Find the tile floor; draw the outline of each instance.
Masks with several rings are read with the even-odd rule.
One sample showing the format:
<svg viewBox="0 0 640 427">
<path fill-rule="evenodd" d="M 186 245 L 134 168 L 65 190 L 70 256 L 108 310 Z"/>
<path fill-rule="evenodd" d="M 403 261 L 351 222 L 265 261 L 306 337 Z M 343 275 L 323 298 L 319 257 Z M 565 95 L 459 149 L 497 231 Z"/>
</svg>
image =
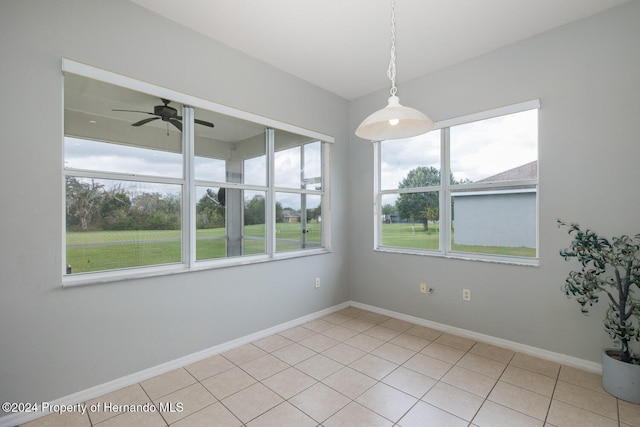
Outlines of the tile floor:
<svg viewBox="0 0 640 427">
<path fill-rule="evenodd" d="M 403 426 L 450 426 L 546 426 L 615 427 L 640 426 L 640 406 L 618 400 L 604 392 L 598 375 L 373 313 L 350 307 L 321 318 L 106 395 L 85 403 L 103 409 L 85 414 L 50 415 L 30 422 L 24 426 L 195 426 L 296 426 L 352 427 Z M 139 412 L 126 411 L 127 405 L 140 408 Z"/>
</svg>

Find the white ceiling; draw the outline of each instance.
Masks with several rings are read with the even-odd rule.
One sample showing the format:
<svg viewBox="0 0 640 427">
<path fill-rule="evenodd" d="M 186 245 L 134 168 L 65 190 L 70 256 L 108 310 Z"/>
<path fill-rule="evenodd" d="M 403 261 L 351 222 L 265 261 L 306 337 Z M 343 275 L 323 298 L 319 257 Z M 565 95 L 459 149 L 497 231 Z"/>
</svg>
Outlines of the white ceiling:
<svg viewBox="0 0 640 427">
<path fill-rule="evenodd" d="M 130 0 L 170 19 L 338 95 L 351 100 L 390 86 L 386 73 L 389 65 L 391 0 Z M 402 82 L 530 37 L 534 35 L 630 1 L 626 0 L 396 0 L 396 35 L 397 81 Z"/>
</svg>

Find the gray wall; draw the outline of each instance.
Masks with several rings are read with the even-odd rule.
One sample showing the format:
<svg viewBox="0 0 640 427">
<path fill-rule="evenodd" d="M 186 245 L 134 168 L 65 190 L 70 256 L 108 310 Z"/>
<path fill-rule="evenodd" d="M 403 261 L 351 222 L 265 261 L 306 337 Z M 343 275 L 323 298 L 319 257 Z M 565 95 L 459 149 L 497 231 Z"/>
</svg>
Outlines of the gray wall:
<svg viewBox="0 0 640 427">
<path fill-rule="evenodd" d="M 346 190 L 340 184 L 333 187 L 333 253 L 261 264 L 75 288 L 61 288 L 62 210 L 62 186 L 63 79 L 60 67 L 64 57 L 334 136 L 336 141 L 332 148 L 332 179 L 338 183 L 347 181 L 348 102 L 269 66 L 212 41 L 126 1 L 70 0 L 0 1 L 0 109 L 3 113 L 0 154 L 0 401 L 29 402 L 55 399 L 341 303 L 348 300 L 347 275 Z M 321 289 L 314 288 L 314 277 L 322 278 Z"/>
<path fill-rule="evenodd" d="M 468 195 L 464 193 L 452 194 L 454 206 L 454 225 L 453 242 L 457 244 L 469 245 L 520 247 L 534 248 L 536 244 L 536 195 L 533 191 L 525 193 L 479 194 Z"/>
<path fill-rule="evenodd" d="M 566 230 L 556 227 L 556 218 L 580 223 L 606 235 L 633 234 L 640 232 L 640 169 L 637 162 L 640 157 L 640 24 L 640 2 L 631 2 L 622 6 L 399 85 L 398 94 L 403 104 L 425 111 L 436 121 L 537 98 L 541 100 L 539 115 L 539 187 L 540 267 L 506 265 L 422 256 L 373 252 L 372 183 L 373 151 L 370 144 L 353 136 L 350 148 L 350 293 L 353 300 L 497 337 L 593 361 L 599 361 L 601 347 L 612 345 L 602 328 L 603 304 L 588 317 L 582 317 L 575 301 L 567 300 L 559 290 L 571 266 L 560 258 L 557 252 L 570 242 Z M 351 131 L 370 113 L 386 105 L 389 90 L 381 90 L 351 104 Z M 417 289 L 423 280 L 436 290 L 431 296 L 422 296 Z M 472 300 L 464 303 L 460 295 L 463 288 L 471 289 Z M 433 50 L 438 48 L 438 40 L 427 41 Z"/>
</svg>

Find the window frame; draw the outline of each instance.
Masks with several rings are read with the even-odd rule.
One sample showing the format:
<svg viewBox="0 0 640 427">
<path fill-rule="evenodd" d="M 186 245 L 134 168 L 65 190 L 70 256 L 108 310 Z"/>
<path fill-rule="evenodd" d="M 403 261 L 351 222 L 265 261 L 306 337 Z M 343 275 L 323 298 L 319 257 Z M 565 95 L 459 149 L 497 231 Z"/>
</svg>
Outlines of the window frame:
<svg viewBox="0 0 640 427">
<path fill-rule="evenodd" d="M 330 146 L 335 140 L 332 136 L 268 118 L 220 104 L 71 60 L 62 58 L 62 75 L 69 73 L 163 98 L 170 99 L 185 106 L 182 111 L 183 121 L 182 141 L 183 147 L 183 175 L 178 178 L 139 175 L 128 173 L 96 171 L 64 167 L 64 149 L 61 161 L 62 201 L 62 257 L 61 274 L 63 287 L 101 283 L 250 264 L 321 254 L 331 252 L 331 196 L 330 173 Z M 111 179 L 141 182 L 176 184 L 182 187 L 181 228 L 182 260 L 177 263 L 155 265 L 71 274 L 67 274 L 66 249 L 66 198 L 65 179 L 70 176 L 100 179 Z M 305 193 L 320 194 L 322 198 L 322 247 L 281 252 L 275 252 L 275 193 L 278 189 L 274 184 L 274 128 L 320 141 L 322 182 L 321 190 L 309 190 Z M 265 233 L 265 253 L 261 254 L 200 260 L 196 260 L 196 187 L 203 184 L 266 192 Z M 264 186 L 260 185 L 207 181 L 195 179 L 195 163 L 194 108 L 200 108 L 258 124 L 264 126 L 266 135 L 267 181 Z M 65 133 L 63 125 L 61 140 L 64 146 Z"/>
<path fill-rule="evenodd" d="M 427 187 L 422 187 L 398 189 L 383 189 L 381 180 L 382 162 L 382 141 L 373 141 L 374 155 L 374 251 L 439 257 L 531 266 L 539 266 L 539 173 L 536 179 L 462 184 L 451 184 L 450 179 L 443 178 L 451 175 L 450 127 L 498 117 L 540 108 L 540 99 L 534 99 L 523 102 L 441 121 L 435 123 L 434 130 L 440 130 L 440 184 Z M 508 191 L 524 185 L 533 186 L 535 193 L 535 226 L 536 252 L 535 257 L 525 257 L 501 255 L 496 255 L 456 251 L 452 250 L 451 234 L 452 224 L 452 194 L 456 189 L 475 190 L 489 190 L 497 188 Z M 431 250 L 386 246 L 382 245 L 382 197 L 389 194 L 418 193 L 425 192 L 439 192 L 439 250 Z M 539 155 L 535 158 L 539 162 Z"/>
</svg>

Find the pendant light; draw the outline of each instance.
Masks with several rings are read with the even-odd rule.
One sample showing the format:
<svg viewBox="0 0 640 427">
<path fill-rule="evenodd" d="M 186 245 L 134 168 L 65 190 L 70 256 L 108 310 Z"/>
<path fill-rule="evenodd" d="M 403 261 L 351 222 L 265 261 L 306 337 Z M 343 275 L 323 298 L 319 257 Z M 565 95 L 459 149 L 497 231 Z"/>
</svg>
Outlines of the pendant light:
<svg viewBox="0 0 640 427">
<path fill-rule="evenodd" d="M 366 118 L 358 127 L 355 132 L 358 137 L 375 141 L 391 139 L 398 139 L 411 137 L 423 134 L 433 129 L 434 125 L 433 121 L 424 114 L 417 110 L 400 104 L 395 83 L 396 76 L 395 51 L 395 0 L 392 0 L 391 27 L 391 56 L 387 75 L 391 82 L 390 96 L 388 99 L 388 105 L 384 108 L 375 112 Z"/>
</svg>

